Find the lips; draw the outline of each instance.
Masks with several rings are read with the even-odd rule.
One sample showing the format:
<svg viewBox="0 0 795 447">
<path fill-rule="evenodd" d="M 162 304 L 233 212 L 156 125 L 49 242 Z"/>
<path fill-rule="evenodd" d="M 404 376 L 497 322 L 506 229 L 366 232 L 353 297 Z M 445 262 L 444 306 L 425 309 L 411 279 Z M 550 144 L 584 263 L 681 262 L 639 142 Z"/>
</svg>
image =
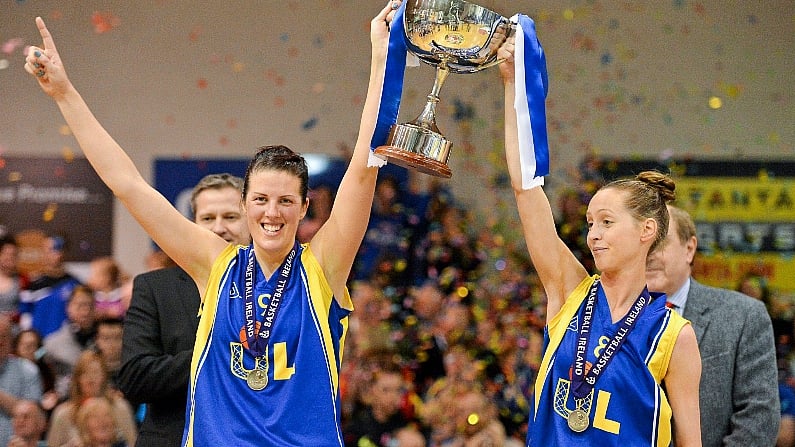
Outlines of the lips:
<svg viewBox="0 0 795 447">
<path fill-rule="evenodd" d="M 272 234 L 278 233 L 281 229 L 283 226 L 283 224 L 278 225 L 274 224 L 261 224 L 261 228 L 267 233 Z"/>
</svg>

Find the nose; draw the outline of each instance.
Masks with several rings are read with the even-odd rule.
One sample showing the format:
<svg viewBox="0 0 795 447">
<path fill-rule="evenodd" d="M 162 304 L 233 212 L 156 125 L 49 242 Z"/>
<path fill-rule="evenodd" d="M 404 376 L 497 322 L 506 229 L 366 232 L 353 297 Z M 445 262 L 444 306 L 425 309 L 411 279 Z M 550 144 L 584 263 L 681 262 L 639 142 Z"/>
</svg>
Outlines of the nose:
<svg viewBox="0 0 795 447">
<path fill-rule="evenodd" d="M 221 217 L 214 219 L 211 229 L 214 233 L 218 235 L 222 235 L 226 232 L 226 228 L 223 224 L 223 221 Z"/>
<path fill-rule="evenodd" d="M 279 211 L 278 204 L 276 201 L 269 201 L 266 205 L 265 207 L 264 214 L 269 217 L 276 217 L 279 215 Z"/>
</svg>

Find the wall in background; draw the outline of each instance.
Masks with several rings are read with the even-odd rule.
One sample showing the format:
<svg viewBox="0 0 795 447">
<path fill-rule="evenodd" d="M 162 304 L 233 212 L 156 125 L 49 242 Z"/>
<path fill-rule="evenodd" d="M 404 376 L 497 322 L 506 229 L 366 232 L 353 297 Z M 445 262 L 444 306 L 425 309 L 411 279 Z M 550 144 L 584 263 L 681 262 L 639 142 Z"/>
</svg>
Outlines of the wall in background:
<svg viewBox="0 0 795 447">
<path fill-rule="evenodd" d="M 39 14 L 48 22 L 73 81 L 101 121 L 128 152 L 148 179 L 156 157 L 206 158 L 248 157 L 256 146 L 281 142 L 299 151 L 341 155 L 354 144 L 368 75 L 369 53 L 368 22 L 384 2 L 363 0 L 193 2 L 186 0 L 97 1 L 16 0 L 0 3 L 0 155 L 79 156 L 79 150 L 55 107 L 22 69 L 24 47 L 40 43 L 33 18 Z M 551 84 L 547 107 L 554 168 L 549 183 L 551 189 L 566 183 L 584 155 L 591 153 L 629 158 L 792 158 L 795 151 L 795 111 L 792 88 L 795 83 L 795 0 L 749 2 L 668 0 L 653 2 L 556 0 L 485 0 L 477 3 L 509 16 L 520 11 L 533 17 L 547 55 Z M 496 68 L 475 74 L 449 77 L 442 91 L 438 127 L 453 141 L 451 190 L 475 211 L 499 202 L 507 214 L 513 206 L 501 183 L 502 90 Z M 149 243 L 147 237 L 121 206 L 115 206 L 113 250 L 128 272 L 140 272 Z M 425 65 L 408 69 L 400 120 L 407 121 L 419 112 L 432 84 L 433 69 Z"/>
</svg>

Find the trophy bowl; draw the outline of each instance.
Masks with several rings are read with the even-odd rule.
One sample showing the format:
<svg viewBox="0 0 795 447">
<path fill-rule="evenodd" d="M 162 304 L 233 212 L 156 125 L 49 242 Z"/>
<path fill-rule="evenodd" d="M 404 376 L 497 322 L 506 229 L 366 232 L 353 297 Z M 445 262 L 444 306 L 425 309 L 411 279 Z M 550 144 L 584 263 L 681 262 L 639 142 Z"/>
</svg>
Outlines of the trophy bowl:
<svg viewBox="0 0 795 447">
<path fill-rule="evenodd" d="M 385 145 L 376 148 L 374 152 L 401 166 L 439 177 L 450 178 L 452 174 L 447 163 L 453 143 L 443 136 L 436 125 L 436 109 L 441 88 L 449 73 L 464 74 L 477 72 L 502 62 L 497 57 L 497 51 L 501 44 L 515 32 L 515 25 L 508 19 L 499 14 L 484 7 L 462 0 L 406 0 L 404 19 L 404 35 L 407 49 L 425 63 L 435 67 L 435 82 L 422 112 L 411 122 L 392 125 Z"/>
</svg>

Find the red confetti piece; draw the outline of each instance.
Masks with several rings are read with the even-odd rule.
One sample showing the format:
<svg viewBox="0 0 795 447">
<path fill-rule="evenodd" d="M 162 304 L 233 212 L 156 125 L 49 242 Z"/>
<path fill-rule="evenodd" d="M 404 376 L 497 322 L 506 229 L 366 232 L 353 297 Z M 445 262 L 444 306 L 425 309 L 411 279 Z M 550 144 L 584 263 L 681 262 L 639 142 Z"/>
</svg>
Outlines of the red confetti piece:
<svg viewBox="0 0 795 447">
<path fill-rule="evenodd" d="M 201 36 L 203 33 L 203 28 L 199 25 L 197 25 L 193 27 L 193 28 L 189 33 L 188 37 L 190 41 L 194 42 L 198 40 Z"/>
<path fill-rule="evenodd" d="M 112 30 L 120 25 L 120 19 L 112 13 L 108 12 L 95 12 L 91 15 L 91 22 L 94 28 L 95 33 L 99 34 L 103 34 Z"/>
<path fill-rule="evenodd" d="M 3 43 L 0 49 L 2 52 L 9 55 L 13 53 L 15 50 L 23 45 L 23 40 L 20 38 L 13 38 Z"/>
<path fill-rule="evenodd" d="M 208 86 L 208 82 L 206 79 L 202 78 L 200 78 L 197 82 L 197 87 L 200 89 L 206 89 Z"/>
</svg>

